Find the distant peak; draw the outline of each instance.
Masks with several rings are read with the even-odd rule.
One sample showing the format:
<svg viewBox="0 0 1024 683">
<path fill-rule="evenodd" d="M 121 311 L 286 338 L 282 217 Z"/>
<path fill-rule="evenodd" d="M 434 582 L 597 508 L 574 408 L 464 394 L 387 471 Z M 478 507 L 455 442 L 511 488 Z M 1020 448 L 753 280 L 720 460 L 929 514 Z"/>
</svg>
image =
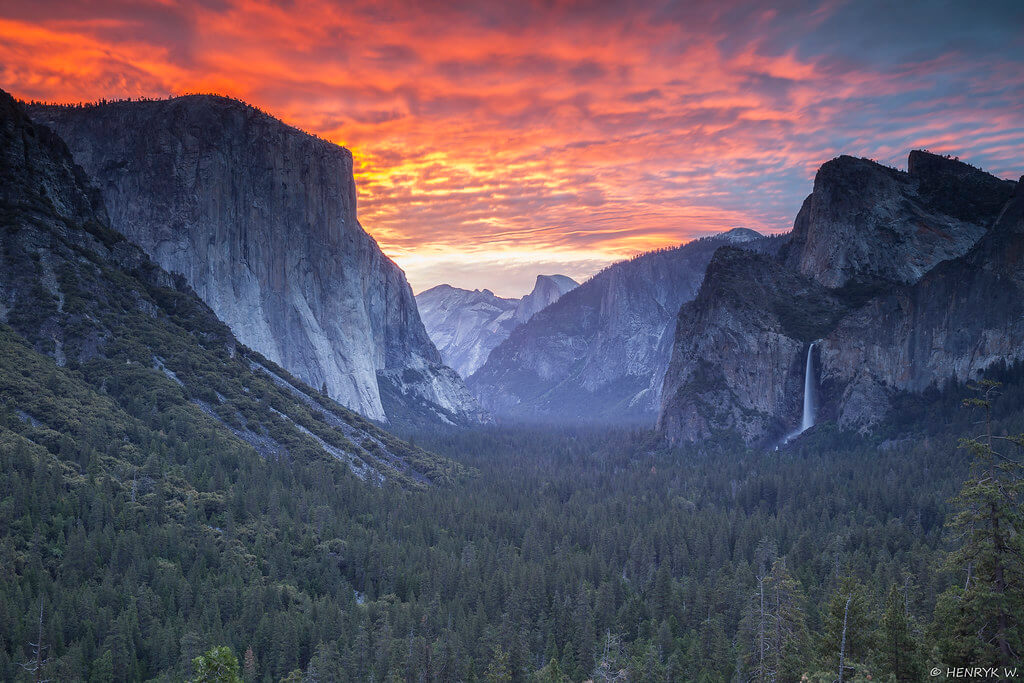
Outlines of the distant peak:
<svg viewBox="0 0 1024 683">
<path fill-rule="evenodd" d="M 568 281 L 577 284 L 575 280 L 570 277 L 561 274 L 543 275 L 537 275 L 537 282 L 547 281 L 564 282 Z"/>
<path fill-rule="evenodd" d="M 575 280 L 567 276 L 559 274 L 552 275 L 538 275 L 535 284 L 533 293 L 536 293 L 547 285 L 553 286 L 561 295 L 580 285 Z"/>
<path fill-rule="evenodd" d="M 762 234 L 754 230 L 747 228 L 737 227 L 719 234 L 717 237 L 733 244 L 739 243 L 743 243 L 762 238 Z"/>
<path fill-rule="evenodd" d="M 422 291 L 416 295 L 418 297 L 426 295 L 439 293 L 451 291 L 455 289 L 454 287 L 448 284 L 440 284 Z"/>
</svg>

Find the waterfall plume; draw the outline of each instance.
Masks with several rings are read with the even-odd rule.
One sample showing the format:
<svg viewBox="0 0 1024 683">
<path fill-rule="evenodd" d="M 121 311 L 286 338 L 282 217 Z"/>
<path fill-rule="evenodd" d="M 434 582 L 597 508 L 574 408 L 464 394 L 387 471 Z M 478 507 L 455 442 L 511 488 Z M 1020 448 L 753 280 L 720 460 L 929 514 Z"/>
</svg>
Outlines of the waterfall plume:
<svg viewBox="0 0 1024 683">
<path fill-rule="evenodd" d="M 815 344 L 811 343 L 808 349 L 806 360 L 802 419 L 800 429 L 798 433 L 805 431 L 815 424 L 816 402 L 816 384 L 813 371 L 813 351 Z"/>
<path fill-rule="evenodd" d="M 800 426 L 784 438 L 783 443 L 788 443 L 808 429 L 814 426 L 816 418 L 816 395 L 817 383 L 814 375 L 813 354 L 815 343 L 811 342 L 806 355 L 802 417 Z"/>
</svg>

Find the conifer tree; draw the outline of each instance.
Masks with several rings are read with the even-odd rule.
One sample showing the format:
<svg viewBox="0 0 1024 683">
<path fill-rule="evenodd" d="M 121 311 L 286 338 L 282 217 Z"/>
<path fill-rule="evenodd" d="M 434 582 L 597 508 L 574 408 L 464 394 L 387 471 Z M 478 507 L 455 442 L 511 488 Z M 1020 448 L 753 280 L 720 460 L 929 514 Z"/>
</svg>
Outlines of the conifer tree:
<svg viewBox="0 0 1024 683">
<path fill-rule="evenodd" d="M 547 665 L 535 673 L 532 678 L 533 683 L 566 683 L 570 680 L 561 669 L 557 659 L 552 657 Z"/>
<path fill-rule="evenodd" d="M 961 446 L 972 455 L 972 476 L 966 480 L 954 502 L 958 510 L 949 525 L 961 541 L 961 546 L 947 557 L 946 568 L 952 571 L 963 571 L 964 585 L 954 585 L 938 598 L 935 619 L 940 651 L 947 662 L 961 664 L 984 661 L 1010 666 L 1024 656 L 1024 503 L 1024 468 L 1020 455 L 1024 445 L 1024 435 L 998 436 L 992 433 L 992 406 L 1000 384 L 986 380 L 974 385 L 980 396 L 965 400 L 965 406 L 980 408 L 985 415 L 983 436 L 961 440 Z"/>
<path fill-rule="evenodd" d="M 870 606 L 865 589 L 861 583 L 852 577 L 845 577 L 840 582 L 838 587 L 827 604 L 824 615 L 823 631 L 818 643 L 818 651 L 823 668 L 827 671 L 837 672 L 839 681 L 850 680 L 850 674 L 865 662 L 872 645 L 873 626 Z"/>
<path fill-rule="evenodd" d="M 767 588 L 769 618 L 768 637 L 775 680 L 784 681 L 795 681 L 799 679 L 806 662 L 807 633 L 806 620 L 803 608 L 804 596 L 799 583 L 788 571 L 785 558 L 779 558 L 774 563 L 765 583 Z"/>
<path fill-rule="evenodd" d="M 242 670 L 243 670 L 243 677 L 246 683 L 251 683 L 256 680 L 257 672 L 257 664 L 254 652 L 250 645 L 245 652 Z"/>
<path fill-rule="evenodd" d="M 892 585 L 886 600 L 886 606 L 879 625 L 879 631 L 876 639 L 879 650 L 878 660 L 882 673 L 888 673 L 894 676 L 897 681 L 914 681 L 922 679 L 923 667 L 911 617 L 907 614 L 904 596 L 896 585 Z"/>
<path fill-rule="evenodd" d="M 506 683 L 512 681 L 512 677 L 509 662 L 509 656 L 499 644 L 494 649 L 493 655 L 489 665 L 485 673 L 484 678 L 488 683 Z"/>
</svg>

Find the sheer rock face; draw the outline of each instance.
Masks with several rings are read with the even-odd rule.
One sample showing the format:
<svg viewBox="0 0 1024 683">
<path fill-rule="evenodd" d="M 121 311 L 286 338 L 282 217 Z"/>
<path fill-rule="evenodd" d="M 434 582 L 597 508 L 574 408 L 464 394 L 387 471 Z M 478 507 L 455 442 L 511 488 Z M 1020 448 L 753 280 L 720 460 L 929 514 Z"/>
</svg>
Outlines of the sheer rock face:
<svg viewBox="0 0 1024 683">
<path fill-rule="evenodd" d="M 531 293 L 519 299 L 498 297 L 487 289 L 467 290 L 443 284 L 420 293 L 416 298 L 420 313 L 429 335 L 438 348 L 445 363 L 465 377 L 472 375 L 486 360 L 491 350 L 507 338 L 513 329 L 578 285 L 573 279 L 560 275 L 539 275 Z"/>
<path fill-rule="evenodd" d="M 672 441 L 704 439 L 718 432 L 736 431 L 749 442 L 767 435 L 780 438 L 801 421 L 803 375 L 808 345 L 848 309 L 841 299 L 817 282 L 789 269 L 769 256 L 730 247 L 716 251 L 696 299 L 680 308 L 670 363 L 664 378 L 659 427 Z"/>
<path fill-rule="evenodd" d="M 823 165 L 816 175 L 812 194 L 806 199 L 796 219 L 787 256 L 788 265 L 828 287 L 838 287 L 852 283 L 878 280 L 904 284 L 913 283 L 938 263 L 962 255 L 982 236 L 1012 192 L 1013 182 L 1001 180 L 958 161 L 915 150 L 910 156 L 906 173 L 864 159 L 842 156 Z"/>
<path fill-rule="evenodd" d="M 734 430 L 749 443 L 774 443 L 799 424 L 805 359 L 809 343 L 816 341 L 813 366 L 818 383 L 819 419 L 836 420 L 842 427 L 868 429 L 884 416 L 896 391 L 918 392 L 951 378 L 967 381 L 995 362 L 1024 359 L 1024 280 L 1020 185 L 993 177 L 958 162 L 922 152 L 912 152 L 907 174 L 846 156 L 828 163 L 818 172 L 814 192 L 800 211 L 789 244 L 774 257 L 719 251 L 697 298 L 681 310 L 669 369 L 666 374 L 659 424 L 670 441 L 697 441 L 719 430 Z"/>
<path fill-rule="evenodd" d="M 893 391 L 919 392 L 953 377 L 960 382 L 978 378 L 980 372 L 998 362 L 1011 363 L 1024 360 L 1024 191 L 1018 182 L 1016 195 L 1004 208 L 998 221 L 965 256 L 939 265 L 909 287 L 893 288 L 842 320 L 820 346 L 822 383 L 833 388 L 832 417 L 847 426 L 867 427 L 877 420 Z"/>
<path fill-rule="evenodd" d="M 399 440 L 288 375 L 284 370 L 243 346 L 180 276 L 166 272 L 152 261 L 142 249 L 111 228 L 102 197 L 56 133 L 32 122 L 18 103 L 0 89 L 0 285 L 0 352 L 6 364 L 0 372 L 0 394 L 18 396 L 16 374 L 27 370 L 12 366 L 28 347 L 73 370 L 59 386 L 76 393 L 73 403 L 98 405 L 115 417 L 109 425 L 125 425 L 116 416 L 160 413 L 174 421 L 174 439 L 200 435 L 231 449 L 249 447 L 254 454 L 285 459 L 318 457 L 348 467 L 356 477 L 379 486 L 386 478 L 416 488 L 450 476 L 437 458 Z M 43 415 L 26 417 L 57 435 L 81 436 L 79 417 L 57 403 Z M 107 437 L 132 457 L 145 457 L 124 434 L 110 433 Z"/>
<path fill-rule="evenodd" d="M 492 351 L 487 361 L 468 381 L 485 408 L 505 418 L 545 422 L 586 421 L 653 422 L 659 405 L 662 382 L 671 350 L 676 315 L 682 303 L 694 297 L 714 251 L 725 244 L 755 244 L 762 237 L 754 231 L 738 229 L 672 249 L 654 252 L 611 266 L 543 310 L 512 332 L 509 338 Z"/>
<path fill-rule="evenodd" d="M 479 419 L 479 408 L 454 371 L 444 367 L 419 318 L 412 293 L 401 270 L 385 256 L 358 223 L 351 154 L 343 148 L 312 137 L 237 101 L 211 96 L 187 96 L 166 101 L 114 103 L 84 108 L 33 107 L 30 115 L 55 129 L 101 190 L 113 227 L 141 246 L 163 269 L 180 273 L 241 341 L 314 387 L 325 386 L 331 397 L 373 419 L 383 420 L 430 414 L 430 418 L 453 422 Z"/>
<path fill-rule="evenodd" d="M 533 290 L 519 301 L 514 312 L 514 320 L 517 325 L 528 322 L 536 314 L 559 299 L 565 294 L 579 286 L 575 280 L 563 275 L 538 275 Z"/>
</svg>

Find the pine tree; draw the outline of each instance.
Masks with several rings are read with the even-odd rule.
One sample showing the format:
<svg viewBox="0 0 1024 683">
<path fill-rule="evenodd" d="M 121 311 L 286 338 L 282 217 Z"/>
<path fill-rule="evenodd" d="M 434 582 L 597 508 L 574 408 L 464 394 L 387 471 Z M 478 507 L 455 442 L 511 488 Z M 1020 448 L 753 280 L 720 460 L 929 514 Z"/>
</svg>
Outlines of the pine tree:
<svg viewBox="0 0 1024 683">
<path fill-rule="evenodd" d="M 114 672 L 113 657 L 110 650 L 106 650 L 102 655 L 94 660 L 90 668 L 89 683 L 112 683 L 114 680 Z"/>
<path fill-rule="evenodd" d="M 506 683 L 512 680 L 508 653 L 498 644 L 494 649 L 493 655 L 489 665 L 484 675 L 484 679 L 490 683 Z"/>
<path fill-rule="evenodd" d="M 804 597 L 798 583 L 787 571 L 785 557 L 772 561 L 770 555 L 759 568 L 764 573 L 758 576 L 741 625 L 740 658 L 738 669 L 744 672 L 750 681 L 783 681 L 798 680 L 806 663 L 807 631 L 803 609 Z"/>
<path fill-rule="evenodd" d="M 305 679 L 309 683 L 336 683 L 344 679 L 344 674 L 339 667 L 339 657 L 335 643 L 326 643 L 322 641 L 317 644 L 314 655 L 308 664 Z"/>
<path fill-rule="evenodd" d="M 551 658 L 547 665 L 535 673 L 532 678 L 534 683 L 568 683 L 569 679 L 562 670 L 558 662 L 557 658 Z"/>
<path fill-rule="evenodd" d="M 785 558 L 781 558 L 775 561 L 765 583 L 768 597 L 768 606 L 769 619 L 768 638 L 771 645 L 771 656 L 775 680 L 784 681 L 795 681 L 799 679 L 806 662 L 807 632 L 805 615 L 803 610 L 804 596 L 799 583 L 792 577 L 787 568 Z"/>
<path fill-rule="evenodd" d="M 44 656 L 48 646 L 44 642 L 44 609 L 42 596 L 40 597 L 39 606 L 38 625 L 37 623 L 38 632 L 36 641 L 31 643 L 32 659 L 22 665 L 25 670 L 32 674 L 32 680 L 38 683 L 44 680 L 43 675 L 48 662 L 48 658 Z"/>
<path fill-rule="evenodd" d="M 939 631 L 939 649 L 948 663 L 955 664 L 987 661 L 1006 666 L 1019 661 L 1024 654 L 1024 504 L 1024 468 L 1018 455 L 1024 446 L 1024 435 L 995 436 L 992 427 L 992 402 L 999 387 L 998 383 L 985 380 L 974 387 L 982 396 L 964 401 L 966 406 L 981 408 L 986 416 L 984 436 L 962 440 L 960 445 L 972 455 L 973 476 L 965 481 L 955 502 L 958 509 L 949 526 L 962 540 L 961 547 L 947 557 L 946 568 L 952 571 L 961 570 L 967 575 L 963 586 L 957 585 L 947 590 L 937 601 L 935 623 Z M 1014 448 L 1014 457 L 1005 453 L 1010 448 Z"/>
<path fill-rule="evenodd" d="M 861 583 L 850 577 L 845 577 L 840 583 L 826 607 L 824 615 L 824 628 L 818 644 L 819 655 L 824 669 L 838 672 L 838 681 L 850 680 L 850 674 L 858 668 L 866 659 L 872 645 L 872 616 L 866 593 Z"/>
<path fill-rule="evenodd" d="M 923 667 L 917 642 L 914 635 L 912 621 L 906 610 L 906 602 L 904 596 L 896 585 L 892 585 L 887 598 L 885 610 L 880 623 L 877 639 L 879 650 L 879 662 L 882 672 L 889 672 L 899 681 L 913 681 L 920 680 L 923 674 Z"/>
<path fill-rule="evenodd" d="M 246 683 L 251 683 L 256 680 L 258 667 L 255 655 L 251 646 L 249 646 L 244 654 L 243 673 L 243 677 Z"/>
</svg>

